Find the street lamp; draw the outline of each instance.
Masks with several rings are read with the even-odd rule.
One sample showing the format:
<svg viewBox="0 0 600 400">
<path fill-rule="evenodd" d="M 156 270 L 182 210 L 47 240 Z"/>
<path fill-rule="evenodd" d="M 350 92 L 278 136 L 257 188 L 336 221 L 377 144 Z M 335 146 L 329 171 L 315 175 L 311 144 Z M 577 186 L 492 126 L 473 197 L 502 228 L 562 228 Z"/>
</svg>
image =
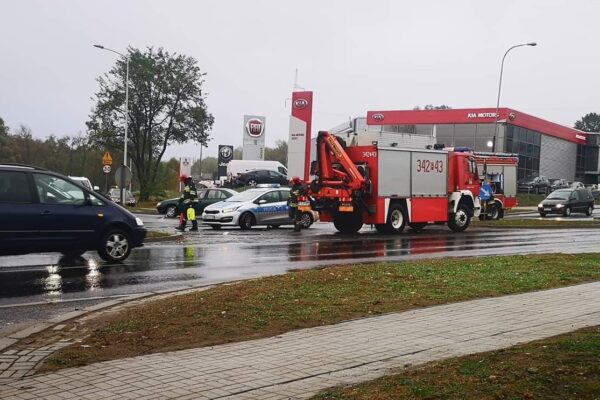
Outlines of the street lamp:
<svg viewBox="0 0 600 400">
<path fill-rule="evenodd" d="M 93 46 L 99 49 L 106 50 L 112 52 L 121 56 L 125 58 L 126 62 L 126 69 L 125 92 L 125 103 L 124 112 L 125 116 L 124 129 L 124 142 L 123 161 L 121 171 L 120 200 L 122 206 L 125 206 L 124 186 L 125 178 L 125 169 L 127 166 L 127 152 L 128 130 L 128 102 L 129 80 L 129 62 L 130 60 L 129 55 L 125 55 L 117 51 L 110 49 L 98 44 L 94 44 Z"/>
<path fill-rule="evenodd" d="M 496 109 L 494 129 L 494 134 L 492 142 L 492 152 L 495 152 L 495 147 L 498 127 L 499 107 L 500 98 L 502 81 L 504 61 L 508 53 L 513 49 L 518 47 L 527 46 L 535 46 L 538 44 L 535 42 L 528 42 L 530 43 L 525 43 L 512 46 L 506 51 L 502 59 L 500 75 Z"/>
</svg>

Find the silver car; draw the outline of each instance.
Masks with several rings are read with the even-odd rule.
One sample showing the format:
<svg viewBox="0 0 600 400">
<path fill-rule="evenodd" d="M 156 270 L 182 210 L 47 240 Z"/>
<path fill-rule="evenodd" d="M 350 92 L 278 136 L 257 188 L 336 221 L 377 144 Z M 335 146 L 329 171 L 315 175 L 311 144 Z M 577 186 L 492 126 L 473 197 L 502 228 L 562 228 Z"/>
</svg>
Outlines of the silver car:
<svg viewBox="0 0 600 400">
<path fill-rule="evenodd" d="M 255 188 L 244 191 L 225 200 L 206 207 L 202 215 L 202 223 L 207 224 L 214 229 L 219 229 L 223 226 L 238 226 L 245 231 L 256 225 L 267 225 L 275 228 L 281 225 L 289 225 L 293 223 L 289 216 L 289 208 L 286 203 L 290 192 L 289 188 Z M 305 212 L 302 216 L 303 227 L 308 228 L 315 220 L 313 212 Z"/>
</svg>

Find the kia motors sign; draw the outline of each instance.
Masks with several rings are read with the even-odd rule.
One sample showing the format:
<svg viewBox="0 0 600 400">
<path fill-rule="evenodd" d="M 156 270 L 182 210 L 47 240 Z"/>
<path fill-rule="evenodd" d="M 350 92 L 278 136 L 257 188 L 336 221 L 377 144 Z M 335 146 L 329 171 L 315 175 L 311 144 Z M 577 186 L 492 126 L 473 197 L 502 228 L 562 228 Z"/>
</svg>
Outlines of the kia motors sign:
<svg viewBox="0 0 600 400">
<path fill-rule="evenodd" d="M 373 120 L 377 121 L 378 122 L 383 121 L 384 119 L 384 115 L 381 113 L 377 113 L 373 115 Z"/>
<path fill-rule="evenodd" d="M 313 99 L 313 92 L 309 91 L 292 92 L 292 103 L 289 130 L 288 149 L 287 160 L 288 176 L 298 176 L 306 180 L 310 180 L 311 142 L 312 115 Z"/>
<path fill-rule="evenodd" d="M 307 107 L 309 103 L 309 102 L 307 99 L 301 98 L 293 101 L 293 107 L 296 109 L 301 110 Z"/>
<path fill-rule="evenodd" d="M 244 117 L 243 148 L 242 159 L 247 160 L 264 160 L 265 133 L 266 129 L 266 119 L 264 116 L 246 115 Z"/>
</svg>

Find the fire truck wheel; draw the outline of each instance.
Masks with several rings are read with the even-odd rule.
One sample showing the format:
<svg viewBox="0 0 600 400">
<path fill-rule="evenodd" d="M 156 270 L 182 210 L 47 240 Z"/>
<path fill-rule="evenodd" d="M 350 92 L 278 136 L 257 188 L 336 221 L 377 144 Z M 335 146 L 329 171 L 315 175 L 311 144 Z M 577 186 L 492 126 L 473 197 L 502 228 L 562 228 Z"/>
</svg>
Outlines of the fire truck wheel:
<svg viewBox="0 0 600 400">
<path fill-rule="evenodd" d="M 390 208 L 386 224 L 386 228 L 389 233 L 400 233 L 404 230 L 406 223 L 406 213 L 402 205 L 396 204 Z"/>
<path fill-rule="evenodd" d="M 469 211 L 465 205 L 462 204 L 457 207 L 457 211 L 449 216 L 448 225 L 451 230 L 455 232 L 461 232 L 465 230 L 469 226 L 471 218 Z"/>
<path fill-rule="evenodd" d="M 417 232 L 422 230 L 426 227 L 427 223 L 412 223 L 408 225 L 413 231 L 417 231 Z"/>
<path fill-rule="evenodd" d="M 345 234 L 353 234 L 359 231 L 363 224 L 362 220 L 362 216 L 358 213 L 341 212 L 336 215 L 333 222 L 335 227 L 340 233 Z"/>
</svg>

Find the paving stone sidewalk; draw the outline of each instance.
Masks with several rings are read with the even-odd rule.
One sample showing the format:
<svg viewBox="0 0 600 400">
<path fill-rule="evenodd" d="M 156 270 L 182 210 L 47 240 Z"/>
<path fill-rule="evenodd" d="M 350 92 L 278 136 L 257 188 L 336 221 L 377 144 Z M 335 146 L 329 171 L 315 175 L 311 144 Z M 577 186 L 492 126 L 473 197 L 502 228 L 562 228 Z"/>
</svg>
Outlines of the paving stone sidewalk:
<svg viewBox="0 0 600 400">
<path fill-rule="evenodd" d="M 22 379 L 0 386 L 0 398 L 5 399 L 184 399 L 304 399 L 327 387 L 370 380 L 397 369 L 445 358 L 497 349 L 564 333 L 588 326 L 600 325 L 600 281 L 558 289 L 457 303 L 351 321 L 335 325 L 300 330 L 270 338 L 212 347 L 165 353 L 107 362 Z"/>
</svg>

